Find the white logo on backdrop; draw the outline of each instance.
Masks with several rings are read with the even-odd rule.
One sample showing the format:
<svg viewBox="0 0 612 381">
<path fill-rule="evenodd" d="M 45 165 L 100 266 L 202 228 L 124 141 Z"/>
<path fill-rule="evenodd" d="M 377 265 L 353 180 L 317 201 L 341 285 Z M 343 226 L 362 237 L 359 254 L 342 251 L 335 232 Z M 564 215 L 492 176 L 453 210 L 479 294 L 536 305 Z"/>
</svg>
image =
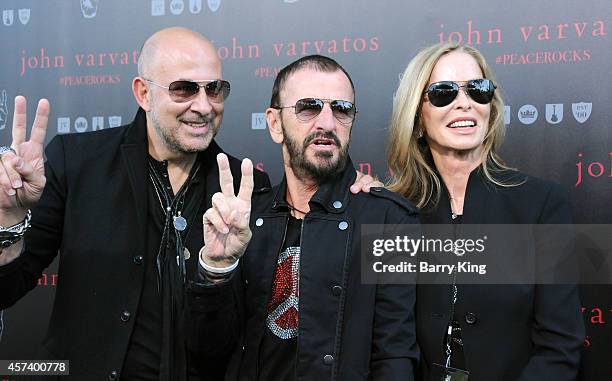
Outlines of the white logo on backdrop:
<svg viewBox="0 0 612 381">
<path fill-rule="evenodd" d="M 581 102 L 577 103 L 572 103 L 572 110 L 574 118 L 580 123 L 585 123 L 589 118 L 591 114 L 592 108 L 592 103 Z"/>
<path fill-rule="evenodd" d="M 93 117 L 92 118 L 92 131 L 100 130 L 104 129 L 104 117 L 102 116 L 95 116 Z"/>
<path fill-rule="evenodd" d="M 3 89 L 0 96 L 0 130 L 1 130 L 5 129 L 8 119 L 8 111 L 9 113 L 8 107 L 7 92 Z"/>
<path fill-rule="evenodd" d="M 96 17 L 98 6 L 99 0 L 80 0 L 80 4 L 82 13 L 85 18 L 92 18 Z"/>
<path fill-rule="evenodd" d="M 536 121 L 538 116 L 538 112 L 534 105 L 524 105 L 519 109 L 518 113 L 518 117 L 521 122 L 522 123 L 527 125 L 532 124 Z"/>
<path fill-rule="evenodd" d="M 252 113 L 252 123 L 251 128 L 254 130 L 264 130 L 267 128 L 267 124 L 265 116 L 265 113 Z"/>
<path fill-rule="evenodd" d="M 183 12 L 184 8 L 184 4 L 183 0 L 172 0 L 170 4 L 170 12 L 175 15 L 179 15 Z"/>
<path fill-rule="evenodd" d="M 88 127 L 88 122 L 86 118 L 82 117 L 78 117 L 75 121 L 74 124 L 75 131 L 81 133 L 86 131 Z"/>
<path fill-rule="evenodd" d="M 152 0 L 151 3 L 151 15 L 154 16 L 161 16 L 165 15 L 165 1 L 163 0 Z"/>
<path fill-rule="evenodd" d="M 70 132 L 70 118 L 63 117 L 61 118 L 57 118 L 57 133 L 60 134 L 66 134 Z"/>
<path fill-rule="evenodd" d="M 209 9 L 213 12 L 215 12 L 219 9 L 221 1 L 222 0 L 208 0 L 208 5 Z"/>
<path fill-rule="evenodd" d="M 546 104 L 546 121 L 551 124 L 556 124 L 560 123 L 563 119 L 563 104 Z"/>
<path fill-rule="evenodd" d="M 505 125 L 509 125 L 511 121 L 511 107 L 507 105 L 505 106 L 504 107 L 504 123 Z"/>
<path fill-rule="evenodd" d="M 96 131 L 105 129 L 105 116 L 93 116 L 90 123 L 87 118 L 80 116 L 74 122 L 74 132 L 82 133 L 88 131 Z M 71 132 L 71 121 L 70 117 L 59 117 L 57 120 L 57 128 L 58 134 L 65 134 Z M 112 128 L 121 126 L 122 118 L 121 116 L 108 116 L 108 124 L 109 128 Z"/>
<path fill-rule="evenodd" d="M 286 3 L 294 3 L 298 1 L 299 0 L 282 0 Z"/>
<path fill-rule="evenodd" d="M 192 14 L 197 14 L 201 12 L 202 8 L 202 0 L 190 0 L 189 3 L 189 9 Z"/>
<path fill-rule="evenodd" d="M 3 22 L 5 26 L 10 26 L 13 24 L 14 18 L 14 12 L 11 8 L 10 10 L 3 10 Z"/>
<path fill-rule="evenodd" d="M 108 119 L 108 123 L 110 128 L 113 128 L 121 126 L 122 122 L 122 117 L 120 116 L 109 116 Z"/>
<path fill-rule="evenodd" d="M 26 25 L 28 22 L 30 18 L 30 9 L 24 9 L 26 8 L 22 9 L 19 9 L 18 12 L 18 17 L 20 21 L 23 25 Z"/>
</svg>

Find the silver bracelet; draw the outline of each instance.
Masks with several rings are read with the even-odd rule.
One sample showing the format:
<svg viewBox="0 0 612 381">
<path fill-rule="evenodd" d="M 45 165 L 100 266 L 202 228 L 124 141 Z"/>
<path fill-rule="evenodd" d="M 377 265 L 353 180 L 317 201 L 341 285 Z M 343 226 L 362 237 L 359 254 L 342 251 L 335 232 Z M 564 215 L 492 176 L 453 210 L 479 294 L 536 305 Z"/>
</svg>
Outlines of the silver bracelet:
<svg viewBox="0 0 612 381">
<path fill-rule="evenodd" d="M 27 230 L 31 225 L 31 221 L 32 215 L 31 210 L 28 210 L 24 220 L 17 224 L 7 227 L 0 226 L 0 248 L 7 248 L 21 240 Z"/>
<path fill-rule="evenodd" d="M 226 274 L 231 272 L 236 269 L 239 263 L 239 258 L 236 262 L 229 266 L 221 268 L 213 267 L 206 264 L 202 259 L 202 255 L 203 251 L 205 248 L 205 246 L 200 249 L 198 256 L 200 265 L 207 271 L 214 274 Z"/>
</svg>

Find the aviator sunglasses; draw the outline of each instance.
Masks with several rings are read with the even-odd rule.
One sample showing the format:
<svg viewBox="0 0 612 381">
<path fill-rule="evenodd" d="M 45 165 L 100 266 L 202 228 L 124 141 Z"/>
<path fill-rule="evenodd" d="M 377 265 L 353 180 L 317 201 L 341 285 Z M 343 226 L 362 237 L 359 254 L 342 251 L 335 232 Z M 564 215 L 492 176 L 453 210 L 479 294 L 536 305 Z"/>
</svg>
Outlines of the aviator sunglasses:
<svg viewBox="0 0 612 381">
<path fill-rule="evenodd" d="M 341 123 L 347 125 L 351 123 L 354 119 L 357 111 L 355 105 L 351 102 L 343 100 L 334 100 L 314 98 L 305 98 L 296 101 L 295 105 L 291 106 L 273 107 L 273 108 L 281 110 L 287 108 L 294 108 L 297 119 L 304 122 L 311 120 L 321 113 L 326 102 L 329 103 L 330 107 L 335 118 Z"/>
<path fill-rule="evenodd" d="M 461 88 L 463 88 L 465 92 L 471 99 L 480 104 L 487 104 L 491 102 L 493 98 L 496 86 L 493 82 L 487 79 L 474 79 L 465 82 L 461 85 L 452 81 L 444 81 L 436 82 L 428 86 L 425 92 L 430 103 L 437 107 L 443 107 L 449 105 L 457 96 Z"/>
<path fill-rule="evenodd" d="M 220 103 L 224 101 L 228 96 L 230 92 L 230 82 L 223 80 L 210 80 L 198 81 L 180 80 L 172 82 L 167 86 L 162 85 L 146 78 L 145 81 L 162 88 L 167 89 L 171 98 L 175 102 L 186 102 L 190 100 L 198 94 L 200 88 L 204 88 L 206 94 L 210 101 Z"/>
</svg>

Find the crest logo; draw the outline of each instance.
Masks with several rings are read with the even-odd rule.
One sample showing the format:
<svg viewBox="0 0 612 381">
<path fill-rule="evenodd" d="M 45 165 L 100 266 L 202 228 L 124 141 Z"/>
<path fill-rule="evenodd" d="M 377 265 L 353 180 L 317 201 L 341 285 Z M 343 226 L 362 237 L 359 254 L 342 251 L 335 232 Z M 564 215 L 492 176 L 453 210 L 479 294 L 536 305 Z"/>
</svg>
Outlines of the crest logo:
<svg viewBox="0 0 612 381">
<path fill-rule="evenodd" d="M 80 0 L 81 12 L 82 10 L 83 17 L 88 19 L 96 17 L 97 13 L 99 0 Z"/>
<path fill-rule="evenodd" d="M 152 0 L 151 3 L 151 15 L 154 16 L 161 16 L 165 15 L 165 1 L 163 0 Z"/>
<path fill-rule="evenodd" d="M 14 12 L 11 8 L 11 10 L 3 10 L 3 22 L 5 26 L 10 26 L 13 24 L 14 18 Z"/>
<path fill-rule="evenodd" d="M 519 109 L 518 113 L 518 117 L 521 122 L 522 123 L 528 125 L 532 124 L 537 120 L 538 116 L 538 112 L 534 105 L 524 105 Z"/>
<path fill-rule="evenodd" d="M 202 8 L 202 0 L 190 0 L 189 3 L 189 9 L 192 14 L 197 14 L 201 12 Z"/>
<path fill-rule="evenodd" d="M 208 5 L 209 9 L 213 12 L 215 12 L 219 9 L 221 2 L 221 0 L 208 0 Z"/>
<path fill-rule="evenodd" d="M 556 124 L 560 123 L 563 119 L 563 104 L 546 104 L 546 121 L 551 124 Z"/>
<path fill-rule="evenodd" d="M 574 118 L 581 124 L 586 122 L 589 118 L 591 114 L 592 108 L 592 103 L 581 102 L 577 103 L 572 103 L 572 110 Z"/>
<path fill-rule="evenodd" d="M 26 8 L 22 9 L 19 9 L 18 12 L 18 17 L 20 22 L 24 25 L 25 25 L 29 22 L 30 16 L 30 9 L 24 9 Z"/>
<path fill-rule="evenodd" d="M 170 12 L 175 15 L 179 15 L 183 12 L 184 8 L 184 4 L 183 0 L 172 0 L 170 4 Z"/>
<path fill-rule="evenodd" d="M 57 128 L 58 134 L 62 134 L 69 133 L 70 131 L 70 118 L 68 117 L 60 117 L 57 119 L 57 123 L 58 127 Z"/>
</svg>

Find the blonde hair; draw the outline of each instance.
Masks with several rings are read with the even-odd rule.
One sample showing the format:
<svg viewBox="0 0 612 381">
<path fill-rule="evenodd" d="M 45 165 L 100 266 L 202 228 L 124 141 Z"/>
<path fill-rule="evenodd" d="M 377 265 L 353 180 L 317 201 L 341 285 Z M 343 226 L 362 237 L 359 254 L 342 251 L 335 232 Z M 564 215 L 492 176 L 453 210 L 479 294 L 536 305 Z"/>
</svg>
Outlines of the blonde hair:
<svg viewBox="0 0 612 381">
<path fill-rule="evenodd" d="M 435 206 L 439 200 L 441 191 L 441 184 L 432 159 L 430 149 L 422 135 L 423 129 L 419 121 L 419 116 L 423 95 L 435 65 L 442 56 L 454 51 L 465 52 L 474 58 L 482 71 L 484 77 L 497 84 L 493 73 L 480 52 L 473 47 L 450 42 L 431 46 L 420 51 L 411 61 L 404 72 L 395 96 L 390 129 L 387 144 L 387 156 L 391 177 L 388 188 L 405 196 L 420 208 L 427 206 Z M 490 121 L 483 143 L 482 158 L 480 167 L 486 179 L 497 185 L 504 187 L 518 185 L 507 183 L 497 179 L 492 175 L 496 172 L 513 169 L 505 165 L 497 153 L 504 139 L 505 129 L 503 120 L 504 106 L 499 89 L 495 93 L 491 104 Z"/>
</svg>

